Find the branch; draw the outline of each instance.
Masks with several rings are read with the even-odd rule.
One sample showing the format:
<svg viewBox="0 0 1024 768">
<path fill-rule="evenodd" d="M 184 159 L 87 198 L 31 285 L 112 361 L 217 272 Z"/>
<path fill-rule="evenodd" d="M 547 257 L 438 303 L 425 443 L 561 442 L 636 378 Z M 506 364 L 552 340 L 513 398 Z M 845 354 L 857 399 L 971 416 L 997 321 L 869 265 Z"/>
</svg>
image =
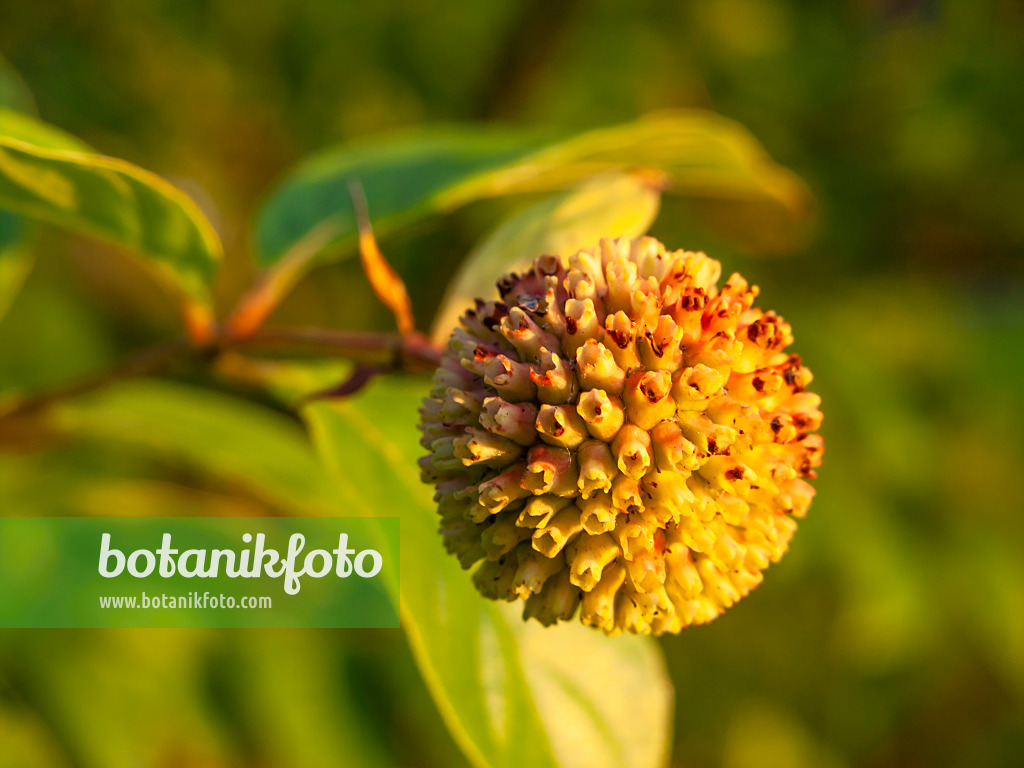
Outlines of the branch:
<svg viewBox="0 0 1024 768">
<path fill-rule="evenodd" d="M 343 331 L 315 328 L 262 329 L 251 336 L 239 339 L 218 339 L 208 350 L 198 350 L 183 339 L 141 350 L 111 368 L 63 386 L 15 400 L 5 406 L 0 403 L 0 425 L 37 414 L 56 404 L 95 391 L 124 380 L 162 374 L 180 364 L 213 363 L 222 352 L 232 351 L 270 357 L 337 357 L 351 360 L 360 366 L 370 366 L 381 373 L 402 371 L 415 374 L 431 372 L 440 362 L 440 352 L 426 337 L 417 332 L 404 335 Z"/>
<path fill-rule="evenodd" d="M 177 364 L 200 354 L 192 345 L 181 338 L 170 343 L 144 349 L 132 355 L 109 369 L 56 388 L 13 401 L 5 407 L 0 404 L 0 422 L 34 415 L 57 403 L 89 393 L 119 381 L 163 373 Z"/>
</svg>

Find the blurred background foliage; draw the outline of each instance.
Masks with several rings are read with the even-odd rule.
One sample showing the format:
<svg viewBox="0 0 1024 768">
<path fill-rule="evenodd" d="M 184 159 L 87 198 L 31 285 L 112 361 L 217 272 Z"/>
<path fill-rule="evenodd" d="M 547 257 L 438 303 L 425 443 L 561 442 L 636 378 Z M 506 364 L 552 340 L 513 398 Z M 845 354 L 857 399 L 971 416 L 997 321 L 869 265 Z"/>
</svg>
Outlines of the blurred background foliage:
<svg viewBox="0 0 1024 768">
<path fill-rule="evenodd" d="M 55 0 L 47 3 L 5 3 L 0 12 L 0 49 L 24 80 L 42 118 L 97 148 L 165 175 L 197 199 L 224 238 L 228 257 L 216 294 L 227 307 L 252 278 L 251 216 L 273 181 L 308 153 L 339 141 L 420 124 L 479 120 L 550 129 L 583 129 L 622 121 L 664 107 L 709 107 L 748 126 L 777 160 L 806 178 L 817 200 L 816 224 L 799 238 L 747 225 L 740 243 L 728 231 L 754 214 L 742 208 L 667 198 L 651 232 L 670 245 L 704 249 L 763 288 L 761 303 L 787 316 L 825 404 L 827 453 L 815 503 L 790 552 L 754 594 L 713 624 L 662 640 L 677 693 L 674 764 L 682 766 L 1012 766 L 1024 751 L 1024 281 L 1024 6 L 1011 0 L 858 0 L 811 4 L 790 0 L 711 0 L 699 3 L 626 3 L 547 0 L 241 3 L 224 0 Z M 6 631 L 0 637 L 0 765 L 55 765 L 465 765 L 437 715 L 399 632 L 50 632 Z M 44 231 L 34 270 L 0 326 L 0 386 L 43 387 L 101 367 L 177 325 L 174 306 L 128 261 L 108 247 Z M 266 502 L 188 468 L 126 450 L 70 445 L 0 461 L 0 513 L 90 514 L 149 513 L 262 514 Z M 457 264 L 484 232 L 531 198 L 475 203 L 452 216 L 389 236 L 382 245 L 410 286 L 421 325 L 432 315 Z M 389 330 L 352 261 L 316 271 L 275 316 L 275 322 Z"/>
</svg>

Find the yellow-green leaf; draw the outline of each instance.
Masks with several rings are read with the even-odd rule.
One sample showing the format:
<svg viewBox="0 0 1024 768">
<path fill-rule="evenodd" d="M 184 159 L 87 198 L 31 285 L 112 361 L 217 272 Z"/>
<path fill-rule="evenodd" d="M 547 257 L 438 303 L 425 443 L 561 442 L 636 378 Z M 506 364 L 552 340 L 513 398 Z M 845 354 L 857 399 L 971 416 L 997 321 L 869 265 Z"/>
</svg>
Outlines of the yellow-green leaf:
<svg viewBox="0 0 1024 768">
<path fill-rule="evenodd" d="M 123 246 L 141 257 L 184 295 L 202 304 L 208 300 L 208 288 L 222 255 L 222 248 L 214 230 L 195 204 L 182 192 L 157 176 L 124 161 L 88 153 L 44 148 L 15 138 L 0 135 L 0 207 L 81 234 L 93 236 Z"/>
<path fill-rule="evenodd" d="M 35 104 L 29 89 L 21 78 L 2 55 L 0 55 L 0 107 L 14 109 L 23 113 L 35 113 Z"/>
<path fill-rule="evenodd" d="M 82 141 L 60 129 L 50 125 L 36 118 L 18 111 L 0 106 L 0 137 L 21 141 L 43 149 L 72 151 L 86 153 L 92 151 L 90 147 Z"/>
<path fill-rule="evenodd" d="M 12 215 L 0 211 L 0 319 L 3 318 L 31 270 L 33 262 L 32 251 L 24 242 L 15 241 L 3 244 L 5 237 L 3 230 L 7 227 L 20 227 L 20 222 Z"/>
<path fill-rule="evenodd" d="M 33 251 L 26 242 L 26 226 L 21 217 L 7 211 L 0 210 L 0 320 L 3 317 L 31 270 L 33 263 Z M 70 135 L 25 114 L 0 106 L 0 136 L 10 137 L 44 148 L 89 151 L 87 146 Z M 3 74 L 0 70 L 0 91 L 3 91 Z M 3 93 L 0 92 L 0 105 L 5 103 Z"/>
<path fill-rule="evenodd" d="M 519 607 L 505 604 L 503 610 L 517 640 L 521 656 L 529 661 L 524 666 L 527 679 L 534 693 L 542 721 L 559 724 L 563 737 L 551 740 L 560 765 L 593 768 L 618 768 L 622 766 L 656 766 L 664 763 L 671 748 L 671 734 L 665 722 L 672 719 L 673 690 L 665 675 L 664 663 L 657 645 L 650 637 L 624 636 L 609 641 L 581 624 L 571 623 L 549 628 L 519 619 Z M 628 718 L 623 717 L 623 701 L 629 702 Z"/>
<path fill-rule="evenodd" d="M 228 480 L 286 513 L 313 515 L 347 514 L 401 516 L 401 589 L 398 597 L 403 624 L 419 666 L 453 736 L 474 765 L 492 768 L 618 768 L 657 768 L 665 763 L 671 717 L 671 689 L 658 647 L 650 638 L 609 638 L 584 627 L 543 628 L 523 625 L 520 618 L 476 593 L 469 576 L 442 548 L 430 489 L 418 480 L 416 410 L 426 387 L 423 380 L 380 380 L 359 396 L 340 403 L 318 402 L 305 410 L 315 443 L 333 471 L 330 477 L 318 463 L 293 423 L 271 411 L 191 388 L 147 382 L 133 383 L 62 408 L 56 424 L 68 430 L 126 442 L 184 460 L 194 468 Z M 621 703 L 628 701 L 629 717 L 623 717 Z M 394 587 L 398 574 L 392 571 L 386 575 Z"/>
<path fill-rule="evenodd" d="M 673 697 L 658 646 L 648 637 L 609 638 L 582 626 L 550 628 L 524 624 L 517 611 L 482 598 L 456 560 L 442 549 L 431 490 L 418 479 L 415 413 L 425 389 L 419 381 L 389 380 L 380 382 L 352 401 L 316 404 L 307 410 L 316 443 L 337 475 L 366 496 L 382 515 L 402 515 L 402 556 L 401 615 L 417 661 L 452 733 L 474 765 L 495 768 L 546 766 L 565 768 L 654 768 L 666 762 Z"/>
<path fill-rule="evenodd" d="M 706 199 L 734 200 L 776 212 L 790 228 L 799 226 L 809 213 L 810 199 L 805 185 L 791 172 L 775 164 L 745 128 L 727 118 L 697 109 L 652 114 L 625 125 L 592 130 L 566 139 L 546 140 L 466 127 L 441 133 L 411 134 L 335 149 L 306 162 L 273 193 L 257 221 L 256 244 L 261 264 L 273 268 L 268 290 L 272 304 L 311 267 L 351 255 L 357 232 L 348 194 L 349 180 L 358 179 L 364 188 L 377 235 L 434 214 L 448 212 L 475 200 L 509 194 L 564 188 L 596 174 L 640 168 L 665 171 L 672 192 Z"/>
<path fill-rule="evenodd" d="M 636 174 L 614 173 L 595 177 L 570 190 L 559 193 L 533 205 L 507 220 L 481 241 L 464 261 L 450 284 L 435 320 L 433 335 L 435 342 L 444 343 L 459 317 L 477 297 L 487 299 L 496 297 L 495 285 L 498 278 L 507 272 L 521 269 L 537 256 L 547 254 L 567 256 L 578 250 L 595 244 L 603 237 L 637 237 L 645 233 L 657 215 L 661 193 L 648 177 Z"/>
</svg>

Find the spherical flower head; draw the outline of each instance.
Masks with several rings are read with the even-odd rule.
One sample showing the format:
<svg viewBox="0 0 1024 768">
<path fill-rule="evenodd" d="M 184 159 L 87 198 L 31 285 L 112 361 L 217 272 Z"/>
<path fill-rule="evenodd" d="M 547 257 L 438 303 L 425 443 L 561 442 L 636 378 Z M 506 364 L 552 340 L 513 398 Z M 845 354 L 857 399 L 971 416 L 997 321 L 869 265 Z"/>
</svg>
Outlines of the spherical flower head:
<svg viewBox="0 0 1024 768">
<path fill-rule="evenodd" d="M 784 554 L 800 517 L 804 517 L 815 491 L 809 484 L 822 457 L 820 397 L 805 390 L 812 375 L 797 356 L 782 351 L 793 342 L 790 326 L 777 314 L 754 307 L 758 290 L 735 273 L 719 288 L 720 264 L 701 253 L 667 250 L 654 238 L 607 240 L 566 260 L 542 255 L 523 275 L 508 274 L 498 282 L 501 300 L 477 301 L 453 332 L 422 409 L 423 480 L 435 484 L 442 539 L 466 569 L 482 561 L 472 577 L 480 592 L 491 599 L 525 600 L 524 616 L 548 625 L 575 617 L 610 634 L 672 632 L 713 619 L 759 585 L 764 570 Z"/>
</svg>

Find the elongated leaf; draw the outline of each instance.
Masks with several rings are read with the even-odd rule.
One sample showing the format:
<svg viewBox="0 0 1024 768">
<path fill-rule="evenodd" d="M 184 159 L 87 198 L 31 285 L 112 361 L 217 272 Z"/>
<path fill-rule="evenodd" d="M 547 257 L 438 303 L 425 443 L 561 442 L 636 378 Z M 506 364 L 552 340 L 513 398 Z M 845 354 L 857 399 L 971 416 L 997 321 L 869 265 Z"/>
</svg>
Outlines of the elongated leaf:
<svg viewBox="0 0 1024 768">
<path fill-rule="evenodd" d="M 310 768 L 334 768 L 340 764 L 371 768 L 388 766 L 386 745 L 358 732 L 360 697 L 358 689 L 346 681 L 338 663 L 338 636 L 312 630 L 299 631 L 250 633 L 232 655 L 237 664 L 232 692 L 258 750 L 262 763 L 278 766 L 299 765 Z M 260 674 L 252 675 L 254 669 L 260 670 Z M 285 699 L 289 706 L 280 706 Z"/>
<path fill-rule="evenodd" d="M 402 514 L 402 572 L 401 607 L 403 624 L 425 677 L 452 732 L 474 764 L 481 766 L 575 766 L 590 768 L 661 765 L 666 758 L 672 694 L 657 646 L 648 638 L 609 638 L 583 627 L 544 628 L 537 624 L 524 625 L 517 612 L 481 598 L 455 559 L 445 553 L 436 530 L 436 517 L 430 491 L 417 477 L 416 410 L 425 388 L 419 382 L 385 381 L 352 402 L 314 405 L 308 412 L 316 442 L 340 477 L 359 478 L 359 489 L 376 502 L 381 514 Z"/>
<path fill-rule="evenodd" d="M 603 237 L 637 237 L 645 233 L 657 215 L 660 198 L 659 190 L 644 176 L 616 173 L 596 177 L 571 190 L 557 194 L 530 207 L 502 223 L 477 246 L 464 261 L 450 285 L 435 319 L 433 337 L 436 342 L 443 343 L 460 316 L 476 297 L 487 299 L 496 297 L 495 281 L 508 271 L 520 270 L 534 258 L 544 254 L 566 255 L 595 244 Z"/>
<path fill-rule="evenodd" d="M 31 270 L 33 263 L 33 254 L 27 244 L 21 241 L 22 223 L 19 218 L 6 212 L 0 211 L 0 319 L 3 318 Z"/>
<path fill-rule="evenodd" d="M 277 413 L 247 404 L 235 398 L 178 385 L 143 381 L 123 384 L 101 395 L 82 399 L 60 409 L 55 415 L 57 426 L 72 433 L 127 443 L 135 448 L 173 458 L 216 477 L 226 478 L 288 515 L 367 515 L 370 511 L 359 506 L 359 500 L 322 470 L 299 424 Z"/>
<path fill-rule="evenodd" d="M 356 178 L 363 184 L 377 235 L 436 213 L 451 211 L 474 200 L 513 193 L 563 188 L 595 174 L 633 168 L 659 169 L 668 173 L 673 193 L 756 202 L 776 210 L 792 225 L 804 220 L 810 203 L 806 188 L 796 176 L 772 162 L 758 142 L 746 130 L 731 120 L 701 110 L 657 113 L 625 125 L 590 131 L 565 140 L 547 141 L 464 128 L 440 134 L 412 134 L 330 151 L 303 164 L 271 197 L 257 221 L 256 243 L 261 264 L 272 268 L 259 303 L 272 306 L 311 267 L 351 255 L 357 233 L 348 194 L 348 181 Z"/>
<path fill-rule="evenodd" d="M 504 605 L 503 611 L 518 643 L 527 679 L 533 691 L 544 723 L 556 723 L 561 735 L 551 741 L 560 765 L 611 768 L 622 766 L 656 766 L 664 763 L 671 745 L 671 735 L 665 720 L 671 720 L 673 689 L 665 677 L 664 664 L 658 647 L 651 638 L 623 637 L 609 641 L 595 635 L 595 631 L 580 624 L 568 624 L 548 629 L 534 622 L 523 623 L 518 606 Z"/>
<path fill-rule="evenodd" d="M 4 58 L 0 55 L 0 107 L 13 109 L 23 113 L 35 113 L 35 103 L 29 90 L 21 78 Z"/>
<path fill-rule="evenodd" d="M 59 740 L 47 723 L 35 713 L 27 712 L 24 707 L 13 706 L 5 701 L 0 703 L 0 735 L 4 737 L 5 754 L 0 765 L 15 766 L 22 768 L 68 768 L 71 764 L 63 753 Z"/>
<path fill-rule="evenodd" d="M 5 108 L 0 103 L 0 137 L 12 139 L 27 143 L 39 148 L 53 150 L 62 150 L 85 153 L 92 151 L 90 147 L 82 141 L 60 129 L 50 125 L 36 118 L 13 109 Z"/>
<path fill-rule="evenodd" d="M 186 296 L 202 304 L 208 300 L 208 286 L 221 257 L 222 248 L 212 227 L 192 201 L 183 193 L 162 179 L 127 162 L 89 153 L 46 148 L 15 138 L 0 135 L 0 207 L 82 234 L 94 236 L 125 247 L 141 256 Z M 52 144 L 55 132 L 43 138 Z"/>
<path fill-rule="evenodd" d="M 25 89 L 9 70 L 3 68 L 0 60 L 0 135 L 18 139 L 51 150 L 69 150 L 77 152 L 89 152 L 88 146 L 73 136 L 14 109 L 31 109 L 32 101 Z M 0 319 L 4 315 L 32 270 L 33 253 L 26 240 L 27 226 L 21 217 L 7 211 L 0 211 Z"/>
<path fill-rule="evenodd" d="M 217 733 L 218 720 L 208 708 L 201 673 L 202 634 L 146 630 L 123 630 L 109 633 L 43 632 L 9 633 L 0 664 L 24 680 L 24 700 L 57 737 L 67 765 L 124 768 L 143 765 L 226 765 L 224 735 Z M 0 764 L 7 766 L 28 765 L 8 756 L 6 749 Z M 4 733 L 5 748 L 9 737 Z"/>
<path fill-rule="evenodd" d="M 136 383 L 63 409 L 58 423 L 66 429 L 123 441 L 187 459 L 191 465 L 232 481 L 291 514 L 398 514 L 402 519 L 400 610 L 418 664 L 456 741 L 476 766 L 653 767 L 664 763 L 671 714 L 671 692 L 657 646 L 647 638 L 609 638 L 588 629 L 524 626 L 519 618 L 477 594 L 469 577 L 441 547 L 429 489 L 418 480 L 415 418 L 423 381 L 378 381 L 366 394 L 340 404 L 318 403 L 306 411 L 316 442 L 334 470 L 332 480 L 316 462 L 297 428 L 278 415 L 224 397 L 169 384 Z M 615 704 L 627 701 L 628 717 Z"/>
<path fill-rule="evenodd" d="M 196 471 L 229 482 L 244 497 L 252 497 L 261 505 L 286 514 L 330 516 L 363 514 L 362 501 L 328 475 L 314 454 L 299 424 L 279 414 L 221 395 L 185 387 L 154 382 L 136 382 L 64 407 L 55 414 L 55 425 L 78 436 L 114 441 L 188 465 Z M 297 658 L 285 662 L 277 672 L 246 685 L 241 719 L 258 734 L 254 737 L 274 765 L 329 765 L 343 759 L 368 768 L 386 765 L 385 750 L 356 726 L 351 714 L 362 705 L 355 691 L 340 686 L 327 694 L 322 644 L 301 633 L 290 633 L 285 647 Z M 282 654 L 270 647 L 282 644 L 270 638 L 265 643 L 247 644 L 236 654 L 240 656 Z M 272 710 L 288 695 L 300 699 L 286 716 Z M 107 509 L 134 512 L 145 508 L 125 502 Z M 317 711 L 303 713 L 302 698 L 319 701 Z M 75 479 L 75 493 L 84 494 L 90 490 Z M 329 753 L 318 756 L 310 750 L 331 746 Z M 174 514 L 174 508 L 157 507 L 155 513 Z M 110 500 L 109 488 L 99 488 L 101 498 Z M 237 673 L 241 677 L 251 667 L 244 663 Z M 4 491 L 4 473 L 0 470 L 0 492 Z M 319 728 L 322 733 L 315 742 L 309 740 Z M 95 499 L 86 508 L 95 508 Z"/>
<path fill-rule="evenodd" d="M 33 264 L 33 252 L 25 241 L 27 228 L 21 217 L 7 211 L 0 211 L 0 318 L 2 318 L 30 272 Z M 5 107 L 4 95 L 0 92 L 0 135 L 15 138 L 42 148 L 81 151 L 88 151 L 88 147 L 77 139 L 32 117 Z M 2 92 L 4 80 L 0 72 L 0 90 Z"/>
<path fill-rule="evenodd" d="M 507 134 L 464 129 L 407 135 L 342 147 L 312 159 L 301 166 L 273 193 L 257 220 L 256 243 L 261 264 L 270 266 L 326 222 L 329 233 L 326 244 L 343 247 L 356 244 L 357 227 L 348 186 L 350 179 L 358 180 L 364 188 L 375 230 L 378 234 L 443 208 L 445 196 L 462 184 L 527 155 L 543 145 L 537 141 L 523 140 Z M 325 250 L 310 255 L 310 262 L 329 260 L 337 255 Z"/>
</svg>

